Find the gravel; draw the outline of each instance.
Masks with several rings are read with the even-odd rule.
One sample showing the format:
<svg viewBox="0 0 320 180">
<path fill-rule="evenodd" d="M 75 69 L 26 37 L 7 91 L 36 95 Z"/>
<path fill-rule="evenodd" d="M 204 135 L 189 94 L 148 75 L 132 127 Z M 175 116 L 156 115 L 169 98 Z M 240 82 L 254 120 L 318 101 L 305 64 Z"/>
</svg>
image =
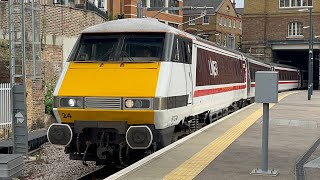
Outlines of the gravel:
<svg viewBox="0 0 320 180">
<path fill-rule="evenodd" d="M 69 160 L 69 155 L 64 153 L 64 147 L 60 146 L 53 145 L 49 143 L 45 143 L 42 150 L 36 152 L 31 155 L 29 160 L 25 160 L 24 175 L 24 179 L 41 179 L 60 180 L 76 179 L 99 168 L 99 166 L 95 166 L 95 162 L 87 162 L 88 166 L 82 165 L 82 161 L 74 160 Z"/>
</svg>

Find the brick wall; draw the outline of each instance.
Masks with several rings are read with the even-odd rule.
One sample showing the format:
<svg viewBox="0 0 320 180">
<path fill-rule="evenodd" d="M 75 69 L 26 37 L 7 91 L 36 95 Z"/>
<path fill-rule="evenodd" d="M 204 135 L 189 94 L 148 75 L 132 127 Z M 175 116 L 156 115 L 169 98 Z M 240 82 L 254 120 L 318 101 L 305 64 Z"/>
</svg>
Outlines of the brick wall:
<svg viewBox="0 0 320 180">
<path fill-rule="evenodd" d="M 267 17 L 260 16 L 250 17 L 243 17 L 243 43 L 258 42 L 263 42 L 269 40 L 288 40 L 288 23 L 293 22 L 303 22 L 303 26 L 309 26 L 309 21 L 308 16 L 294 15 L 295 16 L 290 15 L 290 16 Z M 303 29 L 304 39 L 309 39 L 309 29 Z M 320 28 L 320 24 L 314 23 L 314 32 L 319 32 Z M 320 16 L 314 16 L 314 21 L 317 22 L 320 20 Z"/>
<path fill-rule="evenodd" d="M 47 45 L 44 47 L 44 51 L 42 53 L 42 61 L 44 78 L 45 82 L 49 81 L 53 78 L 58 78 L 62 70 L 62 62 L 63 50 L 61 45 Z"/>
<path fill-rule="evenodd" d="M 44 93 L 43 78 L 28 78 L 26 83 L 27 87 L 27 100 L 26 98 L 27 106 L 27 110 L 28 126 L 29 130 L 33 130 L 43 128 L 45 127 L 44 116 Z"/>
<path fill-rule="evenodd" d="M 106 21 L 103 18 L 92 12 L 76 9 L 59 6 L 58 7 L 54 6 L 42 6 L 41 11 L 42 15 L 47 18 L 46 19 L 47 25 L 46 29 L 48 34 L 53 34 L 63 36 L 73 36 L 77 35 L 83 30 L 88 27 L 101 23 Z"/>
<path fill-rule="evenodd" d="M 243 28 L 242 32 L 243 40 L 242 42 L 243 44 L 248 43 L 253 41 L 258 42 L 264 42 L 265 36 L 265 18 L 263 17 L 243 17 L 242 20 L 243 23 L 242 24 Z"/>
<path fill-rule="evenodd" d="M 48 34 L 53 34 L 59 36 L 75 36 L 79 34 L 84 29 L 93 25 L 105 22 L 105 20 L 94 12 L 87 11 L 79 9 L 61 6 L 40 5 L 41 17 L 37 17 L 40 19 L 42 32 Z M 7 2 L 0 2 L 0 29 L 8 29 L 8 11 Z M 27 11 L 25 15 L 26 19 L 26 30 L 30 32 L 31 30 L 31 13 Z M 27 8 L 30 5 L 26 5 Z"/>
<path fill-rule="evenodd" d="M 299 7 L 295 8 L 279 8 L 279 0 L 245 0 L 244 7 L 244 14 L 248 15 L 265 14 L 288 14 L 297 13 L 297 10 L 300 9 Z M 313 0 L 313 12 L 320 12 L 320 1 L 318 0 Z"/>
</svg>

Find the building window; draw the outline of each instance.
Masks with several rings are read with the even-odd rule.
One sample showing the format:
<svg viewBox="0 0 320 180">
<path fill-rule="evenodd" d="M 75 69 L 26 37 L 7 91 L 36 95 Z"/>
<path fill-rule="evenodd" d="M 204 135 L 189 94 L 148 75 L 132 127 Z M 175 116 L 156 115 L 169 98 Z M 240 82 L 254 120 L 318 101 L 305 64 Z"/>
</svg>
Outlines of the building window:
<svg viewBox="0 0 320 180">
<path fill-rule="evenodd" d="M 189 25 L 195 25 L 195 17 L 189 17 Z"/>
<path fill-rule="evenodd" d="M 227 35 L 225 33 L 224 37 L 223 42 L 224 40 L 223 45 L 225 48 L 227 45 Z"/>
<path fill-rule="evenodd" d="M 164 4 L 165 0 L 150 0 L 150 7 L 164 7 L 165 3 Z"/>
<path fill-rule="evenodd" d="M 303 23 L 301 22 L 292 22 L 288 24 L 288 36 L 303 36 Z"/>
<path fill-rule="evenodd" d="M 209 40 L 209 36 L 207 35 L 203 35 L 202 38 L 206 40 Z"/>
<path fill-rule="evenodd" d="M 235 49 L 235 36 L 233 35 L 231 36 L 229 36 L 229 42 L 228 47 L 232 49 Z"/>
<path fill-rule="evenodd" d="M 203 24 L 209 24 L 209 16 L 204 16 L 203 19 Z"/>
<path fill-rule="evenodd" d="M 235 29 L 236 27 L 236 21 L 234 20 L 232 20 L 233 24 L 233 28 Z"/>
<path fill-rule="evenodd" d="M 222 25 L 223 21 L 223 17 L 220 17 L 219 24 L 220 25 Z"/>
<path fill-rule="evenodd" d="M 168 23 L 168 25 L 174 27 L 174 28 L 178 28 L 178 24 L 172 23 Z"/>
<path fill-rule="evenodd" d="M 239 29 L 242 29 L 242 22 L 240 20 L 239 25 Z"/>
<path fill-rule="evenodd" d="M 221 45 L 221 34 L 219 33 L 217 33 L 215 34 L 216 38 L 216 44 Z"/>
<path fill-rule="evenodd" d="M 312 0 L 279 0 L 279 6 L 282 7 L 295 7 L 308 6 L 312 6 Z"/>
<path fill-rule="evenodd" d="M 227 26 L 227 18 L 224 18 L 224 26 Z"/>
<path fill-rule="evenodd" d="M 169 0 L 169 7 L 179 7 L 178 0 Z M 177 14 L 178 15 L 179 14 L 179 10 L 168 10 L 168 13 L 173 14 Z"/>
<path fill-rule="evenodd" d="M 230 19 L 228 19 L 229 26 L 231 29 L 232 25 L 231 22 L 233 21 Z"/>
</svg>

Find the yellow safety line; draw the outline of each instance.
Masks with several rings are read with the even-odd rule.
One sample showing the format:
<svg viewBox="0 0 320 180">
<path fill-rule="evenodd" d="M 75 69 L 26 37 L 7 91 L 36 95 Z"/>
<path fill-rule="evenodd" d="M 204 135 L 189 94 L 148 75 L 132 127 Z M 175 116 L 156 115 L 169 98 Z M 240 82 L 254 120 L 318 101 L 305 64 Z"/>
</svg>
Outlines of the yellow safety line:
<svg viewBox="0 0 320 180">
<path fill-rule="evenodd" d="M 255 112 L 239 123 L 231 128 L 221 136 L 216 139 L 204 148 L 199 152 L 183 163 L 163 178 L 165 180 L 179 180 L 192 179 L 198 175 L 203 169 L 217 157 L 230 145 L 244 132 L 263 115 L 263 108 L 261 108 Z M 278 100 L 280 101 L 284 98 L 292 94 L 298 93 L 297 91 L 295 92 L 291 92 L 284 95 L 280 96 Z M 276 104 L 270 104 L 270 109 Z"/>
</svg>

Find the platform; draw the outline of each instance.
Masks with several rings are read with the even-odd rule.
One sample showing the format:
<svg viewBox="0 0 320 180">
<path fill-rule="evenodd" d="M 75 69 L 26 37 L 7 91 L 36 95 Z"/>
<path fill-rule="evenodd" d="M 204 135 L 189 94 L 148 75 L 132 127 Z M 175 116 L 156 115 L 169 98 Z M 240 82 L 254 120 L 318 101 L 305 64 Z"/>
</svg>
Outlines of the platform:
<svg viewBox="0 0 320 180">
<path fill-rule="evenodd" d="M 279 103 L 274 105 L 270 105 L 269 154 L 269 169 L 276 169 L 280 173 L 275 177 L 249 175 L 254 168 L 261 168 L 262 150 L 261 146 L 262 126 L 262 104 L 253 104 L 225 117 L 214 123 L 207 126 L 196 132 L 156 152 L 123 170 L 107 178 L 108 179 L 125 179 L 136 180 L 146 179 L 150 180 L 159 179 L 187 179 L 234 180 L 262 180 L 266 179 L 283 180 L 292 180 L 299 176 L 306 176 L 306 179 L 320 179 L 320 161 L 316 158 L 320 157 L 320 122 L 320 91 L 315 91 L 310 101 L 307 100 L 307 91 L 292 91 L 279 94 Z"/>
<path fill-rule="evenodd" d="M 45 129 L 40 129 L 28 133 L 28 141 L 29 151 L 36 149 L 48 141 L 47 138 L 47 130 Z M 3 140 L 0 140 L 0 153 L 5 154 L 11 154 L 12 152 L 13 143 L 12 139 L 7 139 Z"/>
</svg>

